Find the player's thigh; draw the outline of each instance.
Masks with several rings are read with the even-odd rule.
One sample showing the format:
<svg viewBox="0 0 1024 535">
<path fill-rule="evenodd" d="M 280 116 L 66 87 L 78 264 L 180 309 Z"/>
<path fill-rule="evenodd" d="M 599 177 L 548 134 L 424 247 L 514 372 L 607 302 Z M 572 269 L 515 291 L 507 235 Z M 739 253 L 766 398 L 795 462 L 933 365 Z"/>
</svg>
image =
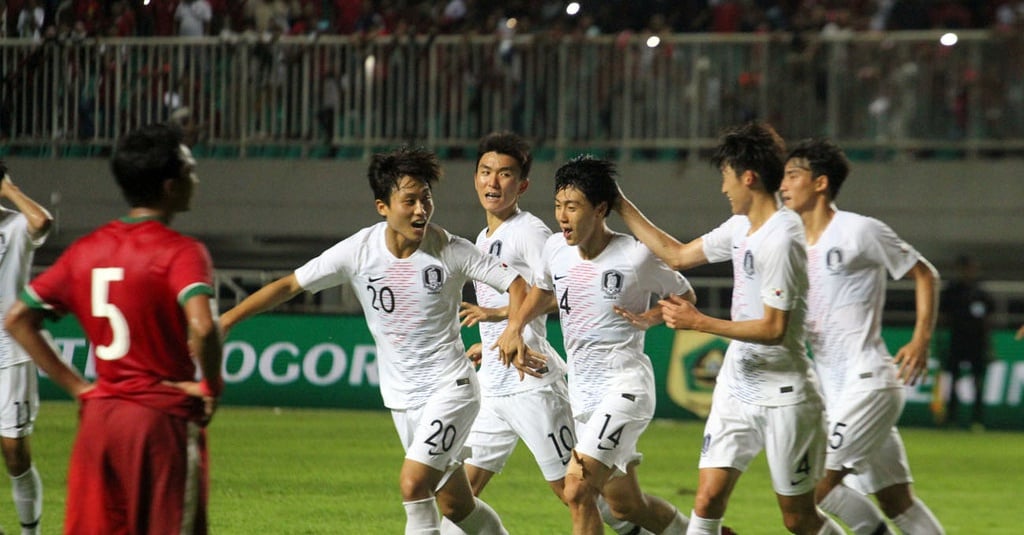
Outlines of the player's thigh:
<svg viewBox="0 0 1024 535">
<path fill-rule="evenodd" d="M 38 386 L 38 376 L 35 365 L 30 362 L 23 362 L 0 369 L 0 436 L 7 438 L 22 438 L 28 436 L 32 433 L 38 412 L 39 401 Z"/>
<path fill-rule="evenodd" d="M 811 492 L 824 473 L 826 434 L 826 423 L 824 409 L 818 401 L 806 401 L 792 405 L 764 408 L 765 420 L 765 453 L 774 489 L 779 496 L 799 496 Z"/>
<path fill-rule="evenodd" d="M 563 477 L 576 442 L 574 432 L 574 423 L 568 398 L 568 391 L 565 383 L 556 382 L 518 395 L 510 398 L 502 408 L 504 417 L 509 422 L 530 450 L 547 481 L 556 481 Z"/>
<path fill-rule="evenodd" d="M 407 453 L 405 457 L 444 472 L 453 464 L 460 464 L 464 457 L 463 448 L 479 410 L 479 390 L 471 384 L 440 390 L 420 408 L 403 411 L 392 411 L 393 419 Z"/>
<path fill-rule="evenodd" d="M 473 424 L 466 442 L 466 447 L 469 451 L 469 457 L 465 460 L 466 464 L 494 473 L 501 472 L 519 441 L 519 437 L 512 425 L 501 416 L 502 412 L 501 407 L 504 403 L 506 397 L 488 397 L 482 399 L 480 410 Z"/>
<path fill-rule="evenodd" d="M 636 450 L 639 438 L 650 422 L 653 416 L 653 401 L 647 393 L 639 394 L 615 392 L 605 396 L 590 415 L 583 421 L 578 420 L 576 425 L 577 441 L 575 450 L 596 460 L 605 466 L 614 469 L 617 474 L 625 474 L 629 465 L 641 461 L 642 455 Z"/>
<path fill-rule="evenodd" d="M 879 446 L 857 474 L 851 474 L 844 478 L 844 483 L 851 487 L 865 494 L 874 494 L 881 490 L 895 485 L 912 483 L 913 479 L 906 452 L 902 439 L 896 427 L 890 427 L 885 439 Z"/>
<path fill-rule="evenodd" d="M 698 465 L 699 469 L 725 469 L 729 468 L 744 472 L 752 461 L 764 448 L 763 420 L 760 407 L 749 404 L 732 397 L 716 388 L 711 410 L 706 420 Z"/>
<path fill-rule="evenodd" d="M 826 464 L 828 470 L 838 471 L 849 469 L 854 472 L 863 472 L 871 459 L 876 456 L 879 449 L 890 437 L 892 428 L 897 422 L 904 406 L 905 394 L 901 386 L 878 390 L 849 392 L 830 408 L 828 416 L 828 434 Z"/>
</svg>

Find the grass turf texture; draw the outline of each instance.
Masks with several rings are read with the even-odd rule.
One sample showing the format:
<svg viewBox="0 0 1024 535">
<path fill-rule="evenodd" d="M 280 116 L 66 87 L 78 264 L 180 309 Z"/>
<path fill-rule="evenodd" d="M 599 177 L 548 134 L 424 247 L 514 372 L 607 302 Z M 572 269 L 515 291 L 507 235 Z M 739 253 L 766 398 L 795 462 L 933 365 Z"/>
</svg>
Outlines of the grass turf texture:
<svg viewBox="0 0 1024 535">
<path fill-rule="evenodd" d="M 262 533 L 285 534 L 402 534 L 405 520 L 396 482 L 403 455 L 388 413 L 376 412 L 223 407 L 210 428 L 211 466 L 211 534 L 222 535 Z M 916 478 L 915 489 L 945 525 L 948 534 L 1020 534 L 1023 518 L 1017 505 L 1024 454 L 1024 433 L 974 432 L 904 428 L 903 435 Z M 520 445 L 503 473 L 494 478 L 482 496 L 498 511 L 511 534 L 558 534 L 570 532 L 569 514 L 546 486 L 526 447 Z M 649 493 L 664 497 L 689 514 L 697 479 L 696 463 L 701 441 L 702 423 L 657 421 L 650 426 L 639 444 L 645 458 L 639 470 L 641 485 Z M 75 427 L 75 404 L 44 401 L 31 442 L 34 459 L 45 482 L 43 534 L 61 533 L 66 483 L 66 465 Z M 784 533 L 762 455 L 741 478 L 730 502 L 726 523 L 743 535 Z M 7 486 L 0 494 L 0 524 L 10 533 L 17 533 L 17 522 Z"/>
</svg>

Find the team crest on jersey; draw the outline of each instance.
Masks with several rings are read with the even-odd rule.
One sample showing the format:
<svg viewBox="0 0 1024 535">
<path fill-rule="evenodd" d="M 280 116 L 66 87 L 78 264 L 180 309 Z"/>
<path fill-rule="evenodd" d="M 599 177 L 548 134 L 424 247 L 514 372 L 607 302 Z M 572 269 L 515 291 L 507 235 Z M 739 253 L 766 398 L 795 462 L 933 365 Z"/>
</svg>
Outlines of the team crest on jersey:
<svg viewBox="0 0 1024 535">
<path fill-rule="evenodd" d="M 438 265 L 432 265 L 423 269 L 422 274 L 423 285 L 429 292 L 438 292 L 444 286 L 444 272 Z"/>
<path fill-rule="evenodd" d="M 611 297 L 616 296 L 622 292 L 624 281 L 624 277 L 622 273 L 616 270 L 608 270 L 603 273 L 601 278 L 602 289 L 606 296 Z"/>
<path fill-rule="evenodd" d="M 843 267 L 843 254 L 840 248 L 836 247 L 832 247 L 826 254 L 826 266 L 829 271 L 834 272 L 842 271 Z"/>
<path fill-rule="evenodd" d="M 749 249 L 744 252 L 743 267 L 744 271 L 747 276 L 753 276 L 755 273 L 754 258 L 752 253 Z"/>
<path fill-rule="evenodd" d="M 492 242 L 489 248 L 488 253 L 493 256 L 497 257 L 501 257 L 502 247 L 502 240 L 497 240 Z"/>
</svg>

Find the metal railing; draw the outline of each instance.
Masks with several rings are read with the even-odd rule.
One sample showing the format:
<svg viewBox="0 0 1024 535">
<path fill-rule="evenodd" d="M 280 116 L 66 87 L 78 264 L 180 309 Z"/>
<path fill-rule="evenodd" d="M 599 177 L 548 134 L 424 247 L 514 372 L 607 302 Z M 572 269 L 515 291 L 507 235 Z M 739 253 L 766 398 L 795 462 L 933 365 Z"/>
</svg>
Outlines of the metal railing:
<svg viewBox="0 0 1024 535">
<path fill-rule="evenodd" d="M 98 153 L 109 149 L 121 133 L 140 124 L 174 117 L 187 123 L 200 150 L 212 156 L 360 156 L 383 146 L 412 143 L 443 151 L 463 151 L 489 130 L 512 129 L 533 139 L 539 155 L 561 157 L 574 150 L 606 151 L 614 157 L 692 157 L 713 146 L 722 127 L 755 118 L 772 122 L 787 139 L 828 134 L 855 156 L 883 158 L 906 153 L 968 158 L 1024 149 L 1024 37 L 983 31 L 959 33 L 956 45 L 941 45 L 939 32 L 860 33 L 827 37 L 802 34 L 701 34 L 641 36 L 558 37 L 546 34 L 521 36 L 510 42 L 491 36 L 392 36 L 368 40 L 341 36 L 262 38 L 139 38 L 0 42 L 0 138 L 6 139 L 0 150 L 51 156 Z"/>
</svg>

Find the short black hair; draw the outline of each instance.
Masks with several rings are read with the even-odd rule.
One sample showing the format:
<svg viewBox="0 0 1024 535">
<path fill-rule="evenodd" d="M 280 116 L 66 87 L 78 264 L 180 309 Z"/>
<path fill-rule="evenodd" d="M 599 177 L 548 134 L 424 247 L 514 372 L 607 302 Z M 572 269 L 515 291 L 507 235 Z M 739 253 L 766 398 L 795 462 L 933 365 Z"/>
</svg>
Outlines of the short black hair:
<svg viewBox="0 0 1024 535">
<path fill-rule="evenodd" d="M 483 155 L 489 152 L 494 152 L 512 157 L 520 165 L 522 179 L 529 178 L 532 164 L 532 156 L 529 143 L 519 135 L 508 131 L 491 133 L 485 137 L 479 142 L 476 162 L 478 166 Z"/>
<path fill-rule="evenodd" d="M 812 178 L 824 175 L 828 177 L 829 194 L 832 199 L 836 198 L 842 185 L 850 173 L 850 163 L 842 150 L 830 140 L 822 138 L 812 138 L 801 141 L 788 155 L 787 161 L 796 160 L 806 161 L 812 174 Z"/>
<path fill-rule="evenodd" d="M 579 190 L 594 207 L 602 203 L 607 203 L 606 217 L 619 197 L 619 190 L 616 179 L 617 171 L 615 164 L 608 160 L 601 159 L 585 154 L 573 158 L 556 170 L 554 192 L 556 193 L 570 187 Z"/>
<path fill-rule="evenodd" d="M 738 174 L 750 170 L 756 175 L 769 193 L 774 193 L 779 189 L 784 173 L 784 164 L 785 146 L 781 137 L 770 125 L 759 122 L 749 122 L 740 126 L 729 129 L 724 132 L 711 158 L 711 163 L 719 169 L 729 166 Z"/>
<path fill-rule="evenodd" d="M 431 188 L 440 180 L 442 172 L 438 158 L 434 153 L 423 148 L 402 147 L 389 152 L 373 154 L 368 169 L 368 180 L 375 199 L 389 204 L 391 193 L 397 189 L 402 178 L 407 176 L 424 183 Z"/>
<path fill-rule="evenodd" d="M 182 178 L 183 162 L 181 148 L 183 141 L 183 134 L 180 128 L 166 123 L 157 123 L 144 126 L 127 134 L 119 140 L 111 159 L 111 170 L 122 194 L 131 207 L 152 206 L 158 203 L 163 195 L 163 184 L 165 180 Z"/>
</svg>

